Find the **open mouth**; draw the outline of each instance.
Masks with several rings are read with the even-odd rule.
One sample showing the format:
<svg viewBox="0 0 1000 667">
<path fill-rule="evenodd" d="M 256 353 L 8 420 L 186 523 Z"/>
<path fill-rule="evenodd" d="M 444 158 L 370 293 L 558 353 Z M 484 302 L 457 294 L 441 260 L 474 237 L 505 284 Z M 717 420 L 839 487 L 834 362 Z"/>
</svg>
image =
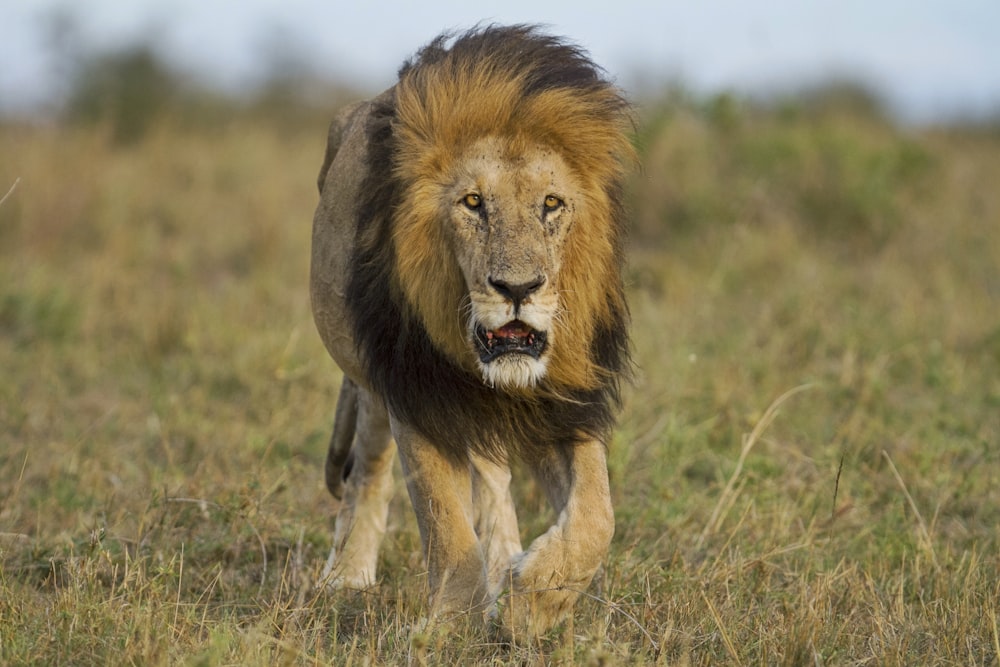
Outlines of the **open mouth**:
<svg viewBox="0 0 1000 667">
<path fill-rule="evenodd" d="M 545 332 L 533 329 L 520 320 L 514 320 L 495 330 L 488 330 L 481 326 L 476 327 L 475 337 L 480 360 L 483 364 L 491 362 L 504 354 L 526 354 L 537 360 L 541 355 L 546 347 L 547 336 Z"/>
</svg>

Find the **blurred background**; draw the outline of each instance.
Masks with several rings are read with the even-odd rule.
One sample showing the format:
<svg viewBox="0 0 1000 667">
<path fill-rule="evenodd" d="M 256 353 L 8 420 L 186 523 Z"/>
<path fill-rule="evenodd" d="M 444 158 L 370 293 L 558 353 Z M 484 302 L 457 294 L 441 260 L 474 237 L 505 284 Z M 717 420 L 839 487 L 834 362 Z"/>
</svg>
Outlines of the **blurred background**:
<svg viewBox="0 0 1000 667">
<path fill-rule="evenodd" d="M 859 0 L 749 3 L 732 0 L 701 2 L 590 2 L 514 0 L 500 5 L 460 2 L 409 3 L 396 0 L 375 3 L 299 0 L 200 1 L 8 0 L 0 10 L 0 113 L 51 117 L 54 113 L 94 114 L 113 86 L 120 95 L 135 94 L 134 104 L 153 106 L 195 89 L 244 98 L 305 92 L 318 96 L 317 82 L 365 94 L 390 86 L 399 63 L 441 30 L 466 28 L 481 21 L 541 23 L 583 45 L 634 97 L 656 97 L 666 84 L 702 94 L 724 91 L 764 96 L 794 92 L 828 81 L 848 81 L 872 93 L 896 119 L 909 125 L 994 117 L 1000 104 L 1000 5 L 990 0 L 946 0 L 863 2 Z"/>
<path fill-rule="evenodd" d="M 312 220 L 328 124 L 340 105 L 389 87 L 400 64 L 438 33 L 486 21 L 542 23 L 586 48 L 637 104 L 634 141 L 640 161 L 626 185 L 633 232 L 625 271 L 637 370 L 608 459 L 618 527 L 599 598 L 581 600 L 576 636 L 605 638 L 599 655 L 580 640 L 572 661 L 581 664 L 996 664 L 1000 563 L 1000 8 L 999 0 L 554 1 L 382 3 L 293 0 L 0 0 L 0 664 L 232 664 L 413 662 L 408 634 L 423 605 L 418 535 L 399 478 L 380 591 L 364 598 L 306 597 L 328 552 L 334 506 L 321 477 L 340 376 L 314 331 L 307 288 Z M 548 529 L 545 496 L 520 481 L 515 489 L 525 537 Z M 461 642 L 429 663 L 496 663 L 477 642 Z"/>
</svg>

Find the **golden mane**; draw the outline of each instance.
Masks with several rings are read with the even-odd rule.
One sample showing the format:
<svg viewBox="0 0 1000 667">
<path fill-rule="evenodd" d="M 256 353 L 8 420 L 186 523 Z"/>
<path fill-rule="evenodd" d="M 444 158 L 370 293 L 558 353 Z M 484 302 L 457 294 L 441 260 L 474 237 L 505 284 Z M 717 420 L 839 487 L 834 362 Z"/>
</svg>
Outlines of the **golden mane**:
<svg viewBox="0 0 1000 667">
<path fill-rule="evenodd" d="M 573 171 L 585 193 L 565 245 L 559 281 L 562 307 L 554 329 L 557 339 L 545 384 L 551 390 L 595 388 L 608 381 L 607 374 L 617 372 L 619 364 L 602 363 L 594 349 L 610 343 L 595 340 L 597 329 L 612 330 L 624 338 L 625 301 L 621 282 L 622 246 L 625 227 L 620 199 L 625 166 L 635 158 L 626 131 L 630 119 L 628 103 L 579 49 L 524 26 L 502 29 L 489 27 L 464 33 L 446 49 L 446 36 L 434 41 L 402 68 L 394 99 L 392 175 L 399 182 L 399 198 L 392 220 L 392 235 L 396 256 L 397 288 L 436 346 L 461 365 L 469 358 L 464 326 L 459 316 L 465 297 L 464 281 L 450 252 L 440 220 L 443 214 L 441 195 L 450 173 L 467 148 L 485 136 L 499 137 L 515 152 L 519 146 L 544 145 L 558 152 Z"/>
</svg>

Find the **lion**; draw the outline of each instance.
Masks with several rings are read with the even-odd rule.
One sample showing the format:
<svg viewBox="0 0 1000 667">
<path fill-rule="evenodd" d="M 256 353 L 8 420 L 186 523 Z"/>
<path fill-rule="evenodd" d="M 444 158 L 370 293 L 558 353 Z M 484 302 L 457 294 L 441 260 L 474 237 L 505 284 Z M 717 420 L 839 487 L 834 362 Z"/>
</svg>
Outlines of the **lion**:
<svg viewBox="0 0 1000 667">
<path fill-rule="evenodd" d="M 622 276 L 626 225 L 622 182 L 634 155 L 627 132 L 632 116 L 627 100 L 580 48 L 531 26 L 490 26 L 438 36 L 401 67 L 396 85 L 375 98 L 344 109 L 332 123 L 319 180 L 320 199 L 314 218 L 310 285 L 314 319 L 324 344 L 344 373 L 325 470 L 328 490 L 341 501 L 323 583 L 334 588 L 362 589 L 376 583 L 378 550 L 386 529 L 396 451 L 416 517 L 428 572 L 430 616 L 442 620 L 478 611 L 510 633 L 542 634 L 565 618 L 602 563 L 615 530 L 606 452 L 630 367 L 628 319 Z M 555 511 L 555 524 L 523 550 L 510 485 L 515 458 L 535 476 Z"/>
</svg>

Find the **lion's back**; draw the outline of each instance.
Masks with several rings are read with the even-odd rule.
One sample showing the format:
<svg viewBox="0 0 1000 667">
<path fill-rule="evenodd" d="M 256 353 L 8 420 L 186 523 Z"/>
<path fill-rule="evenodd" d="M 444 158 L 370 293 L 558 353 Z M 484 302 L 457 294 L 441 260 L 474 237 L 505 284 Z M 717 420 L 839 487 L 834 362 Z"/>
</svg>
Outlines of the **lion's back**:
<svg viewBox="0 0 1000 667">
<path fill-rule="evenodd" d="M 326 151 L 318 179 L 321 197 L 313 221 L 310 290 L 314 320 L 325 346 L 343 371 L 357 381 L 363 383 L 363 376 L 352 337 L 344 295 L 354 253 L 360 192 L 369 168 L 367 127 L 374 100 L 354 103 L 340 111 L 330 126 Z"/>
</svg>

